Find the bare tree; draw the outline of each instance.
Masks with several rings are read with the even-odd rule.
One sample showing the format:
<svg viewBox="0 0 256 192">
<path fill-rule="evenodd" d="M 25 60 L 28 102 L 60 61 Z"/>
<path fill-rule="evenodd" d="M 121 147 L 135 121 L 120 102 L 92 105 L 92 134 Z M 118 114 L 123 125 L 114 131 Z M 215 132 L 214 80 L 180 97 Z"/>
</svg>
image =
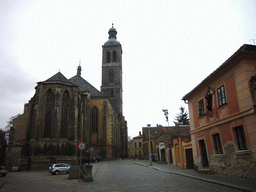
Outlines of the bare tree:
<svg viewBox="0 0 256 192">
<path fill-rule="evenodd" d="M 18 114 L 9 118 L 9 122 L 8 120 L 6 127 L 2 130 L 5 132 L 5 137 L 8 142 L 9 140 L 10 128 L 13 127 L 13 123 L 14 119 L 15 119 L 21 115 L 22 114 Z"/>
</svg>

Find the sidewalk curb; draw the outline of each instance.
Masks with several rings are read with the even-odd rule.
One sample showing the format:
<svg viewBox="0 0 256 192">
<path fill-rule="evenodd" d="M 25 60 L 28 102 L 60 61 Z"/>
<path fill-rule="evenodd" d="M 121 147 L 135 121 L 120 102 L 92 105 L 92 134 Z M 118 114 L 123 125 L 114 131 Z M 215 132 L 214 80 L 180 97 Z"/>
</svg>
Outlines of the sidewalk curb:
<svg viewBox="0 0 256 192">
<path fill-rule="evenodd" d="M 150 168 L 166 173 L 170 174 L 174 174 L 187 177 L 192 178 L 199 180 L 205 181 L 211 183 L 213 183 L 228 187 L 244 191 L 253 192 L 255 192 L 255 190 L 250 188 L 243 187 L 236 185 L 223 182 L 213 180 L 199 177 L 190 175 L 188 175 L 176 172 L 166 171 L 156 167 L 143 164 L 131 161 L 135 164 L 143 166 Z"/>
</svg>

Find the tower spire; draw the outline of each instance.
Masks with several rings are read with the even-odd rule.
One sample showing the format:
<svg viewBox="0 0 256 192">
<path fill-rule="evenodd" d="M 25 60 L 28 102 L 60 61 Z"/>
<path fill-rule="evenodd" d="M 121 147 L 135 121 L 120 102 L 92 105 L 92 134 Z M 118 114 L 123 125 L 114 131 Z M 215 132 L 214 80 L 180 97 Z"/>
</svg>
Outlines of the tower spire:
<svg viewBox="0 0 256 192">
<path fill-rule="evenodd" d="M 79 61 L 79 65 L 77 71 L 77 75 L 81 76 L 81 61 Z"/>
</svg>

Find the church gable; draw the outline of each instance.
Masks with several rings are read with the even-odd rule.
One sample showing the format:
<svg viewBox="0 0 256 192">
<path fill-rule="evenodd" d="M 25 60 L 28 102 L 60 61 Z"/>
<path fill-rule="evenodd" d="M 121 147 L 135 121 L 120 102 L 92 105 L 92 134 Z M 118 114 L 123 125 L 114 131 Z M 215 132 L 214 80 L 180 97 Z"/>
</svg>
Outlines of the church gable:
<svg viewBox="0 0 256 192">
<path fill-rule="evenodd" d="M 35 139 L 49 138 L 52 139 L 65 138 L 69 140 L 74 140 L 74 132 L 72 129 L 75 123 L 75 116 L 78 97 L 79 92 L 77 88 L 72 87 L 58 83 L 50 84 L 39 83 L 36 89 L 37 89 L 35 97 L 37 100 L 35 107 L 36 115 L 34 136 Z"/>
<path fill-rule="evenodd" d="M 53 76 L 42 83 L 58 83 L 74 86 L 74 84 L 73 84 L 60 72 L 59 72 Z"/>
</svg>

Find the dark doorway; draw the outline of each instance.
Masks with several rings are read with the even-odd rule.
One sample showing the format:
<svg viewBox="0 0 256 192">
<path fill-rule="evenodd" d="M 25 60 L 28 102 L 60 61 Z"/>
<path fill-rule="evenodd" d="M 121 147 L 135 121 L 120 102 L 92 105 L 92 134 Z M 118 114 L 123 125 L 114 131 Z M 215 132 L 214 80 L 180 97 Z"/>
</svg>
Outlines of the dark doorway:
<svg viewBox="0 0 256 192">
<path fill-rule="evenodd" d="M 186 161 L 187 169 L 193 169 L 194 167 L 193 155 L 192 148 L 188 148 L 190 149 L 185 149 L 186 157 Z"/>
<path fill-rule="evenodd" d="M 165 149 L 161 149 L 161 162 L 165 163 L 166 162 L 165 159 L 166 159 L 165 156 Z"/>
<path fill-rule="evenodd" d="M 206 148 L 204 140 L 199 140 L 200 150 L 201 150 L 202 162 L 202 166 L 205 167 L 209 167 L 208 159 L 207 154 Z"/>
<path fill-rule="evenodd" d="M 169 152 L 170 160 L 170 164 L 173 164 L 172 151 L 170 147 Z"/>
</svg>

